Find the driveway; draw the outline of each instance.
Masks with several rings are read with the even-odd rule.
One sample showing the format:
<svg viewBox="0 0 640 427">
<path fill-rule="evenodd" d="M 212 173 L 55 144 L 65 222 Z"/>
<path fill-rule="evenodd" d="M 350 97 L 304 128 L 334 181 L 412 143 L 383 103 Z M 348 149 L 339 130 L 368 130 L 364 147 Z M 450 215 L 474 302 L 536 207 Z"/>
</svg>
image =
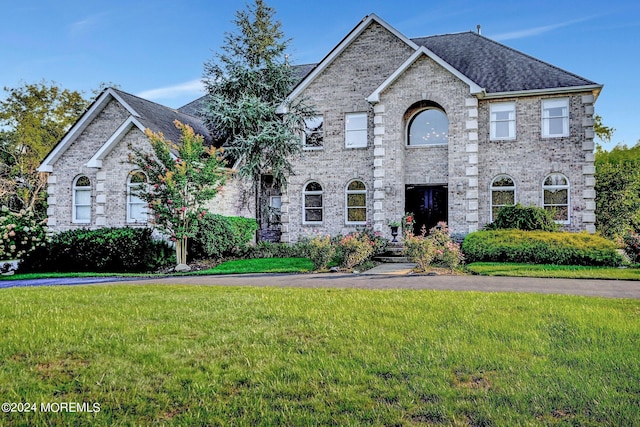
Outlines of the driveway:
<svg viewBox="0 0 640 427">
<path fill-rule="evenodd" d="M 4 281 L 0 283 L 0 288 L 23 286 L 47 286 L 107 283 L 208 285 L 215 286 L 262 286 L 316 288 L 352 288 L 382 290 L 391 289 L 436 290 L 495 292 L 517 292 L 592 296 L 614 298 L 623 298 L 640 299 L 640 281 L 563 279 L 473 276 L 457 276 L 441 275 L 437 276 L 415 275 L 381 275 L 330 273 L 312 274 L 254 274 L 198 276 L 176 276 L 160 278 L 124 278 L 120 277 L 106 278 L 40 279 L 34 280 Z"/>
</svg>

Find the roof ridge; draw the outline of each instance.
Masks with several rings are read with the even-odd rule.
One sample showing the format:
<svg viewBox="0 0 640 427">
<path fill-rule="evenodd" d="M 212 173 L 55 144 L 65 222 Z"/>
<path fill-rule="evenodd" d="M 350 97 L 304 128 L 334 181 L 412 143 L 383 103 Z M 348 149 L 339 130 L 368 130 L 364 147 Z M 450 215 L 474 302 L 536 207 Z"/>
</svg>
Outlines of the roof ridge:
<svg viewBox="0 0 640 427">
<path fill-rule="evenodd" d="M 176 108 L 170 107 L 148 99 L 139 96 L 122 90 L 121 89 L 111 88 L 113 90 L 118 93 L 135 98 L 143 102 L 155 105 L 164 109 L 169 110 L 175 113 L 187 116 L 193 118 L 200 119 L 197 117 L 183 112 Z"/>
</svg>

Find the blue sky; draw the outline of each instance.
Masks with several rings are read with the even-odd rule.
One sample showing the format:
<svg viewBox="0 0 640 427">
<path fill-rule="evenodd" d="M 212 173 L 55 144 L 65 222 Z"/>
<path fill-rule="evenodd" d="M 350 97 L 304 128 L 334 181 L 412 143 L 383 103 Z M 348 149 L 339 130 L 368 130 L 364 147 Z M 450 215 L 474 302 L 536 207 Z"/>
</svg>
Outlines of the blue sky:
<svg viewBox="0 0 640 427">
<path fill-rule="evenodd" d="M 103 82 L 118 84 L 121 89 L 171 107 L 178 107 L 200 96 L 203 63 L 212 58 L 223 44 L 225 32 L 234 31 L 235 11 L 245 8 L 245 0 L 115 0 L 103 1 L 81 0 L 32 0 L 7 2 L 3 7 L 3 23 L 0 27 L 0 86 L 16 87 L 25 83 L 54 82 L 66 89 L 84 91 L 87 96 Z M 290 50 L 292 63 L 300 64 L 320 61 L 366 14 L 375 13 L 405 35 L 415 37 L 475 30 L 477 23 L 481 25 L 483 35 L 598 83 L 605 85 L 596 105 L 596 112 L 603 116 L 605 124 L 616 129 L 610 148 L 618 142 L 633 146 L 640 138 L 640 2 L 616 0 L 605 1 L 545 0 L 490 1 L 478 0 L 315 1 L 265 0 L 273 7 L 287 37 L 292 39 Z"/>
</svg>

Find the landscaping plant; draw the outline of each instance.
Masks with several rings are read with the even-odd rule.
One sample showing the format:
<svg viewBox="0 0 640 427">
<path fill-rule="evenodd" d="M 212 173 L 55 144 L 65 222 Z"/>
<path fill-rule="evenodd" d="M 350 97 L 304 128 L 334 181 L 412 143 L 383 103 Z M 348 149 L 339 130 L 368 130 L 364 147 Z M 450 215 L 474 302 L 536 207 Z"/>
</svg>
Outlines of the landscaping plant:
<svg viewBox="0 0 640 427">
<path fill-rule="evenodd" d="M 19 212 L 10 212 L 6 206 L 3 206 L 0 218 L 0 232 L 2 236 L 0 243 L 0 260 L 8 260 L 21 259 L 27 254 L 35 248 L 46 244 L 46 234 L 47 232 L 46 221 L 38 220 L 32 210 L 22 210 Z"/>
<path fill-rule="evenodd" d="M 630 230 L 623 238 L 624 248 L 625 252 L 630 259 L 632 263 L 636 264 L 640 264 L 640 233 L 635 232 Z"/>
<path fill-rule="evenodd" d="M 326 269 L 328 265 L 334 257 L 337 248 L 332 244 L 330 235 L 326 235 L 324 236 L 315 236 L 308 241 L 309 251 L 309 257 L 313 263 L 314 267 L 314 270 L 322 270 Z"/>
<path fill-rule="evenodd" d="M 453 270 L 459 266 L 464 259 L 459 244 L 453 242 L 447 224 L 443 222 L 440 222 L 427 233 L 426 227 L 422 225 L 421 234 L 416 236 L 409 229 L 405 233 L 404 243 L 405 249 L 405 256 L 417 264 L 420 271 L 427 271 L 434 264 Z"/>
<path fill-rule="evenodd" d="M 363 263 L 372 257 L 374 254 L 376 244 L 366 233 L 358 231 L 346 235 L 338 240 L 338 247 L 342 255 L 342 260 L 341 267 L 348 269 L 350 269 Z"/>
</svg>

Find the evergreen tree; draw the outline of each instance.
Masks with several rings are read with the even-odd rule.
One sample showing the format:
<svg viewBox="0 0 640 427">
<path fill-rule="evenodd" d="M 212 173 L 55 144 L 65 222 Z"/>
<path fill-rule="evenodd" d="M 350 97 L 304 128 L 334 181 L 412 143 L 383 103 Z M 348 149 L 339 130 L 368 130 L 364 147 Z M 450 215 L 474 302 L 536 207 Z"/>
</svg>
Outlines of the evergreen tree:
<svg viewBox="0 0 640 427">
<path fill-rule="evenodd" d="M 301 151 L 301 136 L 304 129 L 304 118 L 313 116 L 313 111 L 302 102 L 284 104 L 294 82 L 294 75 L 285 53 L 290 41 L 284 38 L 280 22 L 273 19 L 275 11 L 261 0 L 255 0 L 254 4 L 247 6 L 247 10 L 236 12 L 235 24 L 237 28 L 236 33 L 226 33 L 222 52 L 205 64 L 203 82 L 208 93 L 202 114 L 215 140 L 224 146 L 230 159 L 239 160 L 238 175 L 252 180 L 254 190 L 260 190 L 262 174 L 272 174 L 274 184 L 281 189 L 286 188 L 287 178 L 293 171 L 291 159 Z M 279 107 L 284 107 L 286 114 L 278 114 Z"/>
</svg>

